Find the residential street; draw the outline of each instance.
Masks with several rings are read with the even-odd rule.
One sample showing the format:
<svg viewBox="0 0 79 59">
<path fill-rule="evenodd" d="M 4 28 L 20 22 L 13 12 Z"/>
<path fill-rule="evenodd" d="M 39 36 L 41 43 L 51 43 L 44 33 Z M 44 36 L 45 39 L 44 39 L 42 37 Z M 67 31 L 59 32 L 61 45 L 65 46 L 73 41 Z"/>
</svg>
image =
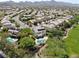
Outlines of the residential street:
<svg viewBox="0 0 79 59">
<path fill-rule="evenodd" d="M 17 22 L 20 26 L 20 28 L 28 28 L 29 26 L 25 24 L 21 21 L 19 19 L 19 15 L 16 16 L 12 18 L 16 21 L 14 22 Z"/>
</svg>

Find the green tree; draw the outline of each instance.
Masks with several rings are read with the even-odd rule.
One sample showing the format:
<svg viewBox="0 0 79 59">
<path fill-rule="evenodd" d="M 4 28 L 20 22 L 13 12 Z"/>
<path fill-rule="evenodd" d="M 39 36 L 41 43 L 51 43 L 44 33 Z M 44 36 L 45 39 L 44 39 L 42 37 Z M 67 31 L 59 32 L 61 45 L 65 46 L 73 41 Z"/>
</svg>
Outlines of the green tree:
<svg viewBox="0 0 79 59">
<path fill-rule="evenodd" d="M 24 49 L 34 47 L 35 43 L 33 39 L 29 37 L 23 37 L 25 38 L 21 38 L 19 42 L 19 47 L 24 48 Z"/>
<path fill-rule="evenodd" d="M 15 53 L 19 56 L 17 57 L 23 58 L 26 52 L 26 51 L 20 48 L 21 49 L 15 49 Z"/>
<path fill-rule="evenodd" d="M 20 27 L 20 25 L 19 24 L 15 22 L 16 27 Z"/>
<path fill-rule="evenodd" d="M 53 29 L 48 31 L 47 32 L 48 36 L 52 38 L 52 37 L 56 37 L 60 39 L 60 36 L 61 38 L 64 34 L 65 33 L 61 30 L 57 29 Z"/>
<path fill-rule="evenodd" d="M 18 36 L 22 38 L 27 36 L 32 35 L 32 30 L 29 28 L 24 28 L 26 29 L 21 29 L 21 30 L 18 34 Z"/>
<path fill-rule="evenodd" d="M 71 26 L 71 24 L 70 23 L 65 21 L 63 25 L 64 28 L 67 29 L 65 28 L 70 28 Z"/>
<path fill-rule="evenodd" d="M 6 28 L 3 28 L 2 32 L 8 32 L 8 28 L 4 27 Z"/>
<path fill-rule="evenodd" d="M 10 22 L 13 23 L 16 21 L 14 19 L 10 19 Z"/>
<path fill-rule="evenodd" d="M 3 50 L 5 46 L 4 42 L 0 42 L 0 50 Z"/>
<path fill-rule="evenodd" d="M 74 20 L 69 20 L 69 21 L 72 27 L 73 23 L 74 25 L 76 21 Z"/>
</svg>

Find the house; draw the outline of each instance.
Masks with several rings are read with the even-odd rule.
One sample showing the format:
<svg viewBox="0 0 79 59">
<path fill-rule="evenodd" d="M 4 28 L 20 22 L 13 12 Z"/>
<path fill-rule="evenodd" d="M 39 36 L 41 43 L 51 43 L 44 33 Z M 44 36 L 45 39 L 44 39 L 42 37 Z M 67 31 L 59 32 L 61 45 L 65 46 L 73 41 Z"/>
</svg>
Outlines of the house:
<svg viewBox="0 0 79 59">
<path fill-rule="evenodd" d="M 5 16 L 3 20 L 1 20 L 2 27 L 3 26 L 4 27 L 11 28 L 15 28 L 16 27 L 15 24 L 11 23 L 8 19 L 9 19 L 6 15 L 6 18 Z"/>
<path fill-rule="evenodd" d="M 20 31 L 12 29 L 11 29 L 7 30 L 11 33 L 16 34 Z"/>
<path fill-rule="evenodd" d="M 43 27 L 39 25 L 40 26 L 34 26 L 33 29 L 35 37 L 40 38 L 40 37 L 44 37 L 46 33 L 46 30 L 43 28 L 45 27 Z"/>
<path fill-rule="evenodd" d="M 53 28 L 56 26 L 53 24 L 42 24 L 43 27 L 52 29 Z"/>
<path fill-rule="evenodd" d="M 72 15 L 68 15 L 64 18 L 69 19 L 73 19 L 73 16 Z"/>
<path fill-rule="evenodd" d="M 33 29 L 34 33 L 36 37 L 36 41 L 35 39 L 36 46 L 38 46 L 44 44 L 46 43 L 44 42 L 46 42 L 48 38 L 44 36 L 46 35 L 45 25 L 48 26 L 44 23 L 46 22 L 41 21 L 43 22 L 41 24 L 37 23 L 37 26 L 34 26 Z M 49 24 L 48 28 L 50 26 Z"/>
<path fill-rule="evenodd" d="M 3 24 L 5 23 L 9 23 L 11 22 L 7 19 L 9 19 L 8 16 L 5 16 L 3 20 L 1 20 L 2 25 Z"/>
</svg>

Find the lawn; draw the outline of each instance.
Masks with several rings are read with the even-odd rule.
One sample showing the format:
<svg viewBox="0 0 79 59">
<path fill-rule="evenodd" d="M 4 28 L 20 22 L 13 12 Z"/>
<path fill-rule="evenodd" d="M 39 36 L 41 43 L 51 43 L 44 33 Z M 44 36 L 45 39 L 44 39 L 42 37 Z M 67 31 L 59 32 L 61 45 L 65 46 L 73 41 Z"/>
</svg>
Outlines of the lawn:
<svg viewBox="0 0 79 59">
<path fill-rule="evenodd" d="M 79 56 L 79 25 L 76 26 L 76 27 L 71 30 L 70 31 L 67 38 L 65 39 L 65 43 L 67 47 L 67 53 L 70 55 L 68 56 L 77 55 L 78 58 Z"/>
</svg>

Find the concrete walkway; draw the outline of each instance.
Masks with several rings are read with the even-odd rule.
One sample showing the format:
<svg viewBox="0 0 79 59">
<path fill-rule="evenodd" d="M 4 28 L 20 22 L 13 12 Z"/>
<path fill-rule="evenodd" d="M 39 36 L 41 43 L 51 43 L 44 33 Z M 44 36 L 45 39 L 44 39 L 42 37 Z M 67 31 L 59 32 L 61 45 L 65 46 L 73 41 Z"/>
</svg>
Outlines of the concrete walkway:
<svg viewBox="0 0 79 59">
<path fill-rule="evenodd" d="M 71 28 L 67 29 L 67 33 L 66 36 L 63 37 L 63 40 L 67 38 L 70 30 L 73 29 L 73 25 Z"/>
<path fill-rule="evenodd" d="M 35 54 L 35 58 L 44 58 L 41 56 L 41 52 L 49 45 L 45 44 L 42 48 L 40 48 L 38 52 Z"/>
</svg>

